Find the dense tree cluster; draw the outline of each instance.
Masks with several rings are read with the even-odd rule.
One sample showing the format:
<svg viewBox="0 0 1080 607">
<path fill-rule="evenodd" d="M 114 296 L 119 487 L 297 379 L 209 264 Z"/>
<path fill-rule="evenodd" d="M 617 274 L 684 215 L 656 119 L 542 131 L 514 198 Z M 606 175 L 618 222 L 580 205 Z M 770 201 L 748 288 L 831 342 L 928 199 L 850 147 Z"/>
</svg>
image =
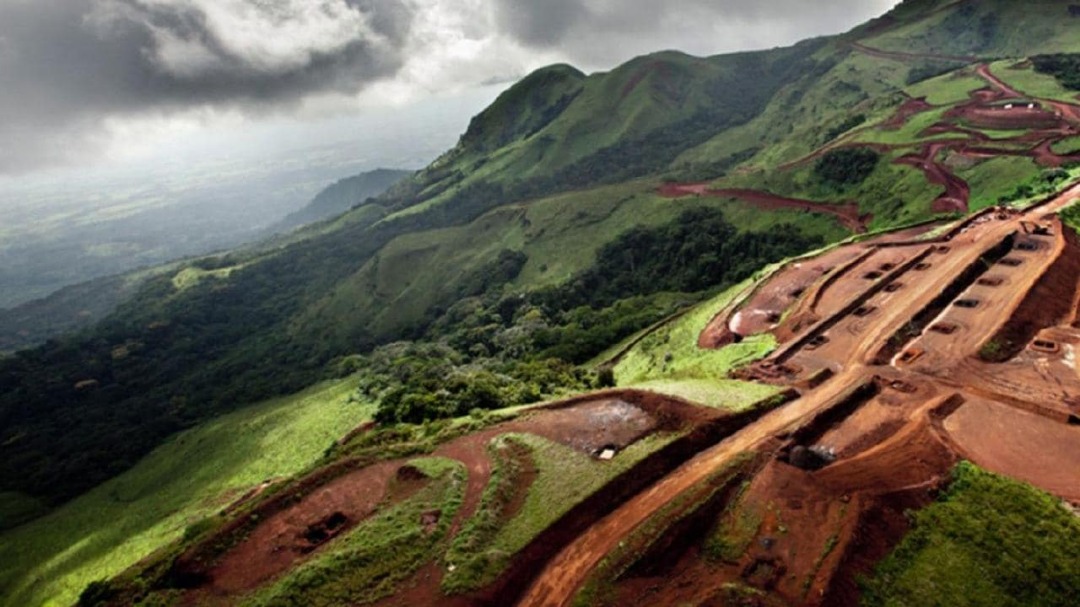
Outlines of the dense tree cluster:
<svg viewBox="0 0 1080 607">
<path fill-rule="evenodd" d="M 866 122 L 867 116 L 862 113 L 849 115 L 845 120 L 826 131 L 822 144 L 827 143 L 848 132 L 849 131 L 862 125 Z"/>
<path fill-rule="evenodd" d="M 624 297 L 665 291 L 678 292 L 696 292 L 741 281 L 766 263 L 821 245 L 820 239 L 804 237 L 792 224 L 781 224 L 766 233 L 740 232 L 717 211 L 705 208 L 696 208 L 684 212 L 677 220 L 662 226 L 633 228 L 599 249 L 595 265 L 552 293 L 552 299 L 574 305 L 607 306 Z"/>
<path fill-rule="evenodd" d="M 1052 55 L 1041 55 L 1030 57 L 1036 71 L 1053 76 L 1066 88 L 1073 90 L 1080 90 L 1080 54 L 1056 54 Z"/>
<path fill-rule="evenodd" d="M 500 283 L 493 283 L 482 295 L 469 288 L 474 296 L 461 299 L 426 326 L 422 342 L 399 343 L 379 348 L 369 355 L 344 359 L 340 373 L 363 369 L 362 392 L 380 400 L 378 420 L 385 422 L 414 422 L 466 414 L 474 409 L 490 409 L 529 403 L 562 391 L 581 389 L 598 383 L 599 378 L 584 375 L 572 365 L 586 362 L 614 344 L 699 299 L 702 293 L 738 282 L 766 264 L 822 245 L 821 239 L 805 237 L 789 224 L 782 224 L 765 233 L 740 233 L 716 211 L 700 208 L 687 211 L 669 225 L 631 229 L 598 251 L 596 264 L 563 285 L 525 294 L 504 293 Z M 491 266 L 495 270 L 516 267 L 519 256 L 505 250 Z M 664 296 L 671 293 L 684 293 L 679 297 Z"/>
<path fill-rule="evenodd" d="M 814 167 L 814 173 L 822 182 L 837 187 L 843 187 L 857 185 L 864 181 L 872 174 L 880 159 L 880 155 L 874 150 L 867 148 L 844 148 L 828 152 L 817 161 Z"/>
<path fill-rule="evenodd" d="M 366 397 L 380 400 L 376 420 L 382 423 L 418 423 L 436 419 L 462 416 L 476 410 L 490 410 L 532 403 L 568 390 L 586 389 L 592 385 L 592 380 L 585 372 L 561 360 L 545 359 L 526 361 L 509 360 L 502 357 L 471 357 L 461 353 L 444 343 L 416 343 L 406 342 L 381 347 L 365 357 L 354 358 L 352 364 L 364 370 L 360 390 Z"/>
<path fill-rule="evenodd" d="M 927 61 L 912 67 L 906 78 L 906 83 L 909 85 L 918 83 L 931 78 L 955 71 L 964 67 L 965 63 L 934 60 L 936 61 Z"/>
</svg>

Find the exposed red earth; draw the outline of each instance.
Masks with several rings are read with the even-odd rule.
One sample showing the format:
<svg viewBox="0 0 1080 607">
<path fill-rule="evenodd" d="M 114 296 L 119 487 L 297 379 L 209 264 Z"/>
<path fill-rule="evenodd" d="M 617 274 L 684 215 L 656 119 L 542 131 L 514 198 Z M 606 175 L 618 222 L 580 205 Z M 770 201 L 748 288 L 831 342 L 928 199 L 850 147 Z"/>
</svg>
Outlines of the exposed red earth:
<svg viewBox="0 0 1080 607">
<path fill-rule="evenodd" d="M 692 439 L 637 466 L 575 508 L 517 555 L 496 584 L 472 594 L 444 598 L 439 587 L 445 570 L 438 560 L 425 564 L 381 605 L 568 605 L 607 557 L 645 527 L 666 520 L 670 526 L 657 542 L 647 544 L 625 573 L 610 582 L 616 602 L 644 600 L 654 605 L 721 604 L 732 583 L 766 592 L 762 605 L 855 605 L 858 597 L 857 577 L 871 568 L 907 532 L 906 510 L 927 505 L 948 481 L 951 467 L 962 458 L 1033 484 L 1068 500 L 1080 501 L 1080 379 L 1075 360 L 1080 334 L 1073 326 L 1080 316 L 1080 245 L 1052 214 L 1080 196 L 1080 184 L 1027 212 L 988 209 L 929 239 L 932 223 L 846 245 L 783 266 L 712 323 L 749 334 L 769 330 L 782 343 L 769 358 L 746 369 L 741 376 L 793 388 L 802 396 L 770 411 L 739 417 L 640 391 L 611 391 L 558 403 L 444 443 L 431 454 L 461 461 L 469 473 L 464 500 L 450 524 L 450 537 L 476 512 L 492 472 L 487 443 L 505 433 L 532 433 L 592 455 L 605 446 L 620 449 L 658 430 L 691 429 Z M 283 489 L 257 507 L 258 524 L 227 528 L 178 559 L 176 569 L 194 582 L 183 604 L 229 605 L 310 558 L 379 508 L 404 500 L 429 482 L 400 459 L 364 466 L 341 462 Z M 705 552 L 703 540 L 717 525 L 740 529 L 743 545 L 722 559 Z M 1002 363 L 981 360 L 988 343 L 1003 336 L 1026 341 Z M 526 470 L 509 508 L 516 511 L 536 473 Z M 199 552 L 232 536 L 224 553 Z M 722 486 L 708 485 L 724 469 L 732 473 Z"/>
<path fill-rule="evenodd" d="M 771 210 L 788 209 L 797 209 L 830 215 L 836 218 L 851 231 L 861 233 L 866 231 L 866 226 L 872 218 L 860 214 L 856 203 L 840 204 L 822 203 L 779 196 L 762 191 L 746 189 L 710 189 L 707 185 L 696 183 L 694 184 L 666 184 L 659 189 L 659 194 L 666 197 L 675 198 L 690 196 L 704 196 L 739 199 L 758 208 Z"/>
<path fill-rule="evenodd" d="M 839 290 L 823 288 L 856 268 L 879 247 L 909 241 L 920 237 L 934 229 L 939 224 L 929 223 L 923 225 L 882 235 L 850 245 L 837 247 L 809 259 L 799 259 L 788 263 L 763 284 L 757 286 L 749 297 L 735 301 L 734 307 L 719 314 L 700 335 L 699 346 L 705 348 L 717 348 L 747 336 L 777 330 L 790 333 L 793 326 L 804 326 L 817 320 L 820 315 L 837 306 L 833 299 L 845 297 Z M 787 311 L 792 317 L 781 327 L 780 318 Z"/>
<path fill-rule="evenodd" d="M 879 128 L 887 130 L 900 130 L 913 117 L 921 113 L 935 109 L 935 106 L 927 102 L 925 97 L 915 98 L 909 97 L 896 111 L 891 117 L 884 122 L 879 124 Z"/>
<path fill-rule="evenodd" d="M 1018 98 L 1025 98 L 1024 94 L 1016 90 L 993 74 L 989 65 L 984 63 L 979 65 L 976 69 L 977 74 L 988 82 L 1003 95 L 1007 97 Z"/>
<path fill-rule="evenodd" d="M 920 153 L 903 156 L 895 160 L 899 164 L 906 164 L 922 170 L 929 182 L 944 187 L 944 192 L 934 202 L 932 208 L 935 213 L 962 212 L 967 212 L 970 194 L 970 188 L 968 184 L 937 160 L 940 152 L 948 146 L 942 142 L 925 145 Z"/>
<path fill-rule="evenodd" d="M 339 535 L 347 532 L 379 509 L 403 501 L 425 485 L 426 479 L 402 459 L 357 466 L 345 461 L 319 471 L 295 484 L 258 508 L 259 524 L 247 529 L 231 524 L 215 537 L 196 546 L 178 560 L 176 569 L 197 582 L 184 598 L 184 604 L 230 604 L 248 592 L 265 585 L 314 554 Z M 655 432 L 695 428 L 725 417 L 723 410 L 702 408 L 647 392 L 617 390 L 561 402 L 529 412 L 518 418 L 462 437 L 438 447 L 431 455 L 461 461 L 469 474 L 463 502 L 451 526 L 450 535 L 456 534 L 464 521 L 475 513 L 492 471 L 486 445 L 494 438 L 509 433 L 526 433 L 540 436 L 593 456 L 605 448 L 620 450 Z M 432 562 L 422 569 L 392 605 L 408 596 L 411 604 L 446 604 L 439 588 L 443 571 Z M 239 538 L 228 551 L 206 559 L 206 547 L 229 537 Z M 461 598 L 457 604 L 472 604 L 468 598 Z"/>
<path fill-rule="evenodd" d="M 976 65 L 975 73 L 987 82 L 988 87 L 971 91 L 969 101 L 952 107 L 944 116 L 945 120 L 930 126 L 920 136 L 956 134 L 957 138 L 939 139 L 929 143 L 889 144 L 857 142 L 857 135 L 867 129 L 899 130 L 917 115 L 938 108 L 922 98 L 907 98 L 889 119 L 870 127 L 863 127 L 799 159 L 780 166 L 778 170 L 784 171 L 803 166 L 831 151 L 849 147 L 869 147 L 883 153 L 900 150 L 912 150 L 896 158 L 895 163 L 913 167 L 923 172 L 928 182 L 942 187 L 942 194 L 933 202 L 932 209 L 935 213 L 969 212 L 970 186 L 943 161 L 949 153 L 976 160 L 1005 156 L 1026 156 L 1046 167 L 1059 167 L 1068 162 L 1080 162 L 1080 154 L 1062 156 L 1053 151 L 1052 146 L 1057 142 L 1080 134 L 1080 105 L 1035 98 L 1014 89 L 994 74 L 987 63 Z M 872 217 L 860 214 L 857 203 L 831 204 L 795 199 L 757 190 L 712 188 L 708 183 L 668 183 L 658 189 L 659 194 L 666 197 L 705 196 L 734 198 L 764 209 L 794 208 L 835 216 L 846 228 L 857 233 L 864 232 Z M 875 56 L 904 61 L 915 59 L 938 59 L 948 61 L 976 62 L 977 58 L 902 53 L 877 50 L 858 43 L 852 43 L 855 50 Z M 977 129 L 1025 132 L 997 140 Z M 723 343 L 724 336 L 704 338 L 702 343 Z"/>
<path fill-rule="evenodd" d="M 1072 364 L 1072 373 L 1032 378 L 1050 363 L 1045 356 L 1003 364 L 980 361 L 984 346 L 1017 314 L 1044 276 L 1071 273 L 1058 262 L 1071 244 L 1052 213 L 1080 196 L 1079 185 L 1025 213 L 988 211 L 962 223 L 937 239 L 896 242 L 853 257 L 843 275 L 831 281 L 823 275 L 815 287 L 844 292 L 839 309 L 822 309 L 819 320 L 791 332 L 774 354 L 744 375 L 800 389 L 804 396 L 764 416 L 682 466 L 651 488 L 624 503 L 568 545 L 539 574 L 519 605 L 566 606 L 604 556 L 669 503 L 747 451 L 772 455 L 733 510 L 757 515 L 746 551 L 735 561 L 707 567 L 696 540 L 669 541 L 663 558 L 616 582 L 620 598 L 647 597 L 649 604 L 669 605 L 717 600 L 724 583 L 737 582 L 767 591 L 780 604 L 831 605 L 855 604 L 855 575 L 879 559 L 904 532 L 903 509 L 927 504 L 947 481 L 950 467 L 962 457 L 1032 483 L 1066 499 L 1076 500 L 1080 469 L 1073 461 L 1080 441 L 1080 428 L 1069 423 L 1079 411 L 1067 394 L 1080 395 L 1080 382 L 1070 344 L 1033 342 Z M 1057 328 L 1073 336 L 1079 274 L 1067 276 L 1066 313 L 1050 315 Z M 767 302 L 785 290 L 791 273 L 780 271 L 749 300 Z M 994 435 L 983 431 L 983 422 L 1003 429 L 1015 447 L 996 449 Z M 790 307 L 814 308 L 807 300 L 832 300 L 812 285 Z M 1046 390 L 1010 391 L 1010 375 L 1044 386 Z M 966 371 L 979 367 L 1001 379 L 988 385 Z M 881 349 L 894 343 L 898 354 L 882 360 Z M 1058 453 L 1061 466 L 1029 465 L 1054 459 Z M 832 542 L 831 551 L 819 559 L 821 545 Z M 1002 282 L 984 280 L 1000 273 Z M 1033 449 L 1043 455 L 1024 456 Z M 790 314 L 778 326 L 792 322 Z"/>
<path fill-rule="evenodd" d="M 705 450 L 574 537 L 533 579 L 518 605 L 567 606 L 605 556 L 661 512 L 679 496 L 696 495 L 705 480 L 747 451 L 759 454 L 752 469 L 739 472 L 754 479 L 738 499 L 725 488 L 702 511 L 759 516 L 741 557 L 718 564 L 702 555 L 701 524 L 689 515 L 615 582 L 616 602 L 643 600 L 656 605 L 721 602 L 724 583 L 734 582 L 764 590 L 777 604 L 842 605 L 858 603 L 857 575 L 867 572 L 907 530 L 905 510 L 925 506 L 948 481 L 950 469 L 961 457 L 1032 483 L 1066 499 L 1078 500 L 1080 466 L 1075 466 L 1080 381 L 1074 355 L 1080 336 L 1072 326 L 1080 316 L 1080 269 L 1073 266 L 1077 247 L 1051 213 L 1080 196 L 1080 185 L 1026 213 L 988 209 L 933 239 L 925 238 L 929 225 L 839 248 L 787 265 L 718 317 L 699 337 L 701 347 L 719 347 L 748 335 L 771 331 L 782 343 L 774 356 L 752 367 L 742 376 L 797 388 L 804 396 L 747 426 L 714 447 Z M 954 116 L 979 128 L 1024 128 L 1031 132 L 1001 142 L 955 123 L 938 130 L 956 132 L 960 138 L 935 142 L 897 161 L 914 165 L 945 190 L 934 205 L 937 211 L 967 211 L 969 188 L 944 162 L 947 152 L 978 155 L 1024 154 L 1052 167 L 1064 161 L 1049 148 L 1055 140 L 1076 134 L 1064 116 L 1036 108 L 987 107 L 1017 93 L 1001 85 L 985 67 L 979 71 L 996 88 L 976 92 Z M 855 205 L 827 205 L 748 190 L 716 189 L 699 183 L 665 185 L 659 193 L 669 197 L 706 196 L 737 198 L 763 208 L 796 208 L 833 215 L 855 232 L 866 226 Z M 979 358 L 1000 335 L 1021 336 L 1027 346 L 1005 363 L 985 362 Z M 982 428 L 983 423 L 1003 428 L 1015 447 L 1001 450 Z M 929 108 L 914 100 L 898 123 Z M 1067 302 L 1060 311 L 1038 312 L 1048 299 Z M 1058 452 L 1068 466 L 1048 466 Z M 1035 448 L 1044 455 L 1024 459 Z"/>
</svg>

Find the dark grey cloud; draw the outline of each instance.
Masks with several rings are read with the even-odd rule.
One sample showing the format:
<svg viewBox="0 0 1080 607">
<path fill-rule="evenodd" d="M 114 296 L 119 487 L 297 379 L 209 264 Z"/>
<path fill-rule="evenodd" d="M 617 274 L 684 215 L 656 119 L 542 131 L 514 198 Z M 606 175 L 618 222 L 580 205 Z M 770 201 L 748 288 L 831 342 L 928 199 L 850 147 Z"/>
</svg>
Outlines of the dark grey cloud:
<svg viewBox="0 0 1080 607">
<path fill-rule="evenodd" d="M 534 0 L 499 0 L 496 4 L 496 14 L 499 26 L 508 33 L 526 44 L 536 46 L 551 46 L 562 41 L 575 25 L 582 20 L 591 17 L 586 6 L 581 0 L 547 0 L 541 3 Z"/>
<path fill-rule="evenodd" d="M 700 55 L 793 43 L 808 36 L 840 31 L 887 10 L 896 0 L 497 0 L 0 0 L 0 175 L 70 161 L 78 163 L 112 143 L 130 143 L 132 119 L 160 117 L 163 124 L 180 112 L 210 108 L 237 110 L 249 115 L 272 111 L 291 112 L 316 95 L 335 92 L 350 96 L 378 81 L 391 84 L 369 92 L 370 96 L 428 94 L 518 76 L 545 63 L 568 62 L 587 70 L 610 68 L 636 55 L 672 48 Z M 127 125 L 118 136 L 109 124 Z"/>
<path fill-rule="evenodd" d="M 494 0 L 497 20 L 504 30 L 522 43 L 538 49 L 559 48 L 586 61 L 606 62 L 622 53 L 638 54 L 648 49 L 671 48 L 701 53 L 790 44 L 804 38 L 838 31 L 884 12 L 898 0 L 666 0 L 556 0 L 552 2 L 537 2 L 529 0 Z"/>
<path fill-rule="evenodd" d="M 401 66 L 414 11 L 402 0 L 8 0 L 0 6 L 0 159 L 0 172 L 13 172 L 69 159 L 96 147 L 103 117 L 166 112 L 200 106 L 239 107 L 258 111 L 293 103 L 310 94 L 324 92 L 354 93 L 374 80 L 393 75 Z"/>
</svg>

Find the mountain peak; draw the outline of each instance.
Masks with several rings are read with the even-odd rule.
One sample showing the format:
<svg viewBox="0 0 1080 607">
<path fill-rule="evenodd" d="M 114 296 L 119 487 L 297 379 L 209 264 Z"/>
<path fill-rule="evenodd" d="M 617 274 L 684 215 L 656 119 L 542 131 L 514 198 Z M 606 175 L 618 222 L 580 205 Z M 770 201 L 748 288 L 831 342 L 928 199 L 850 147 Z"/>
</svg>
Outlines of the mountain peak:
<svg viewBox="0 0 1080 607">
<path fill-rule="evenodd" d="M 581 91 L 586 75 L 572 66 L 565 64 L 555 64 L 537 70 L 525 77 L 499 96 L 492 105 L 473 119 L 461 141 L 463 146 L 479 151 L 487 151 L 499 148 L 517 139 L 526 137 L 540 130 L 559 115 Z"/>
</svg>

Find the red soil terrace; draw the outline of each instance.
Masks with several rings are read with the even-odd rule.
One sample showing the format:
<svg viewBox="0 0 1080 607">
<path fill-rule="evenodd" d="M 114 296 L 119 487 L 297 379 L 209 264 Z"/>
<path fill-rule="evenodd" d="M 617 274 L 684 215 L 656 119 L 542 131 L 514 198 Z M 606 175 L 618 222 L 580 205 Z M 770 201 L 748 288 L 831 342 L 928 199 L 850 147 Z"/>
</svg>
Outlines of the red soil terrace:
<svg viewBox="0 0 1080 607">
<path fill-rule="evenodd" d="M 867 215 L 860 215 L 858 205 L 854 203 L 844 204 L 821 203 L 779 196 L 760 191 L 747 189 L 710 189 L 704 184 L 696 183 L 694 184 L 666 184 L 659 189 L 659 194 L 666 197 L 675 198 L 690 196 L 704 196 L 739 199 L 758 208 L 769 210 L 796 209 L 831 215 L 840 221 L 845 227 L 854 232 L 861 233 L 866 231 L 866 226 L 872 218 Z"/>
<path fill-rule="evenodd" d="M 872 279 L 851 270 L 824 288 L 857 293 L 838 310 L 825 313 L 819 321 L 795 331 L 772 357 L 757 366 L 761 379 L 803 389 L 803 397 L 771 413 L 674 471 L 651 490 L 625 503 L 571 543 L 539 573 L 519 605 L 565 606 L 606 554 L 678 495 L 684 495 L 738 454 L 749 450 L 775 458 L 761 469 L 742 498 L 725 502 L 720 510 L 757 521 L 746 550 L 736 561 L 710 565 L 702 555 L 700 533 L 663 541 L 664 550 L 615 581 L 619 602 L 646 598 L 650 604 L 721 601 L 726 583 L 735 582 L 761 589 L 775 604 L 844 605 L 857 603 L 856 577 L 885 553 L 905 531 L 903 510 L 927 504 L 947 481 L 950 467 L 962 457 L 1003 473 L 1014 475 L 1067 499 L 1077 500 L 1074 487 L 1080 487 L 1080 467 L 1073 462 L 1080 439 L 1080 428 L 1068 422 L 1078 411 L 1072 401 L 1025 403 L 1023 395 L 1001 391 L 1011 375 L 1038 384 L 1022 370 L 994 366 L 1000 385 L 986 384 L 958 367 L 991 366 L 977 361 L 981 346 L 1012 316 L 1044 273 L 1065 267 L 1055 263 L 1066 249 L 1062 226 L 1046 216 L 1080 196 L 1079 186 L 1025 214 L 987 211 L 932 241 L 914 240 L 877 248 L 873 255 L 908 250 L 908 260 Z M 905 335 L 903 348 L 920 355 L 876 363 L 875 351 L 895 335 Z M 1040 383 L 1080 395 L 1080 377 L 1076 373 Z M 995 273 L 1003 273 L 1005 280 L 990 287 L 979 284 L 992 260 Z M 1015 446 L 1000 449 L 986 427 L 1000 428 Z M 959 327 L 944 342 L 932 327 L 951 323 Z M 955 304 L 980 297 L 986 302 L 969 310 Z M 813 385 L 806 382 L 824 371 L 832 377 Z M 790 366 L 788 375 L 768 372 L 780 364 Z M 853 263 L 867 267 L 877 262 L 872 255 Z M 1037 361 L 1016 363 L 1036 371 L 1044 364 Z M 1073 271 L 1070 283 L 1074 292 L 1080 279 Z M 1027 398 L 1043 399 L 1038 390 L 1029 390 Z M 1045 242 L 1039 247 L 1027 246 L 1033 238 Z M 808 291 L 802 298 L 825 298 Z M 1003 262 L 1021 258 L 1019 267 Z"/>
</svg>

